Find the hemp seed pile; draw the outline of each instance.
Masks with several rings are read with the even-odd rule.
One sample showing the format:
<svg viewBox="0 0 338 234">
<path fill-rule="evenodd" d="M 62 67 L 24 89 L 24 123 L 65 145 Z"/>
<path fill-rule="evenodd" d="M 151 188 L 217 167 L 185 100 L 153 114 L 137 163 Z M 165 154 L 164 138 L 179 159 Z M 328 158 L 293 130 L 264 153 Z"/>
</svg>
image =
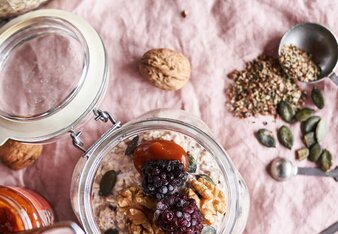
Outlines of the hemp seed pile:
<svg viewBox="0 0 338 234">
<path fill-rule="evenodd" d="M 311 55 L 293 45 L 284 45 L 281 51 L 281 55 L 279 58 L 280 63 L 288 75 L 290 77 L 299 81 L 307 82 L 314 81 L 318 79 L 320 74 L 320 69 L 311 59 Z"/>
<path fill-rule="evenodd" d="M 284 72 L 278 60 L 264 55 L 262 55 L 250 62 L 246 63 L 244 70 L 238 71 L 237 70 L 229 74 L 228 77 L 234 81 L 226 91 L 228 98 L 228 106 L 230 111 L 237 117 L 244 118 L 260 114 L 265 115 L 271 114 L 275 116 L 277 104 L 281 101 L 286 101 L 295 107 L 301 106 L 303 103 L 302 92 L 294 80 L 289 78 Z"/>
</svg>

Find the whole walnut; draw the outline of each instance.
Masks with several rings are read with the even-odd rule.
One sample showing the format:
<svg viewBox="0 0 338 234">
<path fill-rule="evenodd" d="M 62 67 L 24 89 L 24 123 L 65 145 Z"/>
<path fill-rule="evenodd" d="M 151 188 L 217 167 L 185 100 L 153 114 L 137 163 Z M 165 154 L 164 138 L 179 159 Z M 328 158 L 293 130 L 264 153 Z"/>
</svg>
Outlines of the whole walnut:
<svg viewBox="0 0 338 234">
<path fill-rule="evenodd" d="M 161 48 L 159 49 L 154 49 L 150 50 L 144 54 L 139 65 L 139 71 L 144 78 L 148 80 L 154 85 L 159 88 L 165 90 L 177 90 L 183 87 L 188 81 L 190 77 L 191 69 L 189 60 L 181 53 L 169 49 Z"/>
<path fill-rule="evenodd" d="M 0 146 L 0 157 L 3 163 L 10 168 L 16 170 L 22 169 L 27 167 L 34 163 L 39 157 L 41 155 L 43 147 L 42 145 L 37 145 L 25 144 L 11 140 L 8 140 L 4 145 Z"/>
</svg>

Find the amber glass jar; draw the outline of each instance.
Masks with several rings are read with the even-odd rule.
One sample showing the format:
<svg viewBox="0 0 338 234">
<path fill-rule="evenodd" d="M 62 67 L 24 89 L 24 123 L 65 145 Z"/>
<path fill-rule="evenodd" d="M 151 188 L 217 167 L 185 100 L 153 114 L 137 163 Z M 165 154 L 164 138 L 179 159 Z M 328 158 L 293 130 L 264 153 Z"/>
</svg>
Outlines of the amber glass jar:
<svg viewBox="0 0 338 234">
<path fill-rule="evenodd" d="M 10 233 L 28 230 L 43 227 L 52 224 L 54 221 L 54 215 L 52 210 L 50 206 L 46 200 L 36 193 L 32 191 L 28 190 L 24 188 L 10 187 L 0 186 L 0 233 Z"/>
</svg>

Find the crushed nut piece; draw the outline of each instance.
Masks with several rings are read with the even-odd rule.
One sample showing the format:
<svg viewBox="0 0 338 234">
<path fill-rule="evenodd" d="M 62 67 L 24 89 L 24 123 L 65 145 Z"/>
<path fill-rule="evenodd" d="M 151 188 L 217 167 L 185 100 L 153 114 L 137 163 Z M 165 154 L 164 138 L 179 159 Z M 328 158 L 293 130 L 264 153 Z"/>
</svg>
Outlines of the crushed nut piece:
<svg viewBox="0 0 338 234">
<path fill-rule="evenodd" d="M 188 16 L 188 11 L 187 10 L 183 10 L 181 13 L 182 17 L 185 18 Z"/>
<path fill-rule="evenodd" d="M 198 180 L 192 180 L 190 184 L 192 188 L 190 188 L 185 191 L 188 197 L 193 198 L 196 202 L 197 205 L 201 211 L 204 218 L 204 223 L 210 225 L 215 222 L 217 217 L 217 213 L 225 214 L 227 206 L 225 198 L 222 192 L 215 185 L 203 178 L 199 178 Z"/>
<path fill-rule="evenodd" d="M 289 77 L 301 81 L 305 82 L 314 81 L 318 79 L 320 74 L 320 70 L 318 66 L 311 60 L 311 55 L 293 45 L 284 45 L 281 50 L 281 55 L 279 58 L 280 63 L 285 70 Z"/>
<path fill-rule="evenodd" d="M 236 117 L 244 118 L 260 114 L 265 115 L 276 115 L 276 108 L 278 103 L 283 100 L 288 102 L 295 107 L 301 106 L 304 102 L 302 92 L 299 87 L 293 79 L 289 79 L 283 70 L 277 59 L 272 58 L 261 54 L 257 59 L 247 63 L 244 70 L 240 71 L 234 71 L 227 76 L 235 82 L 230 85 L 226 91 L 228 98 L 228 108 Z"/>
<path fill-rule="evenodd" d="M 141 189 L 132 186 L 121 191 L 117 198 L 118 211 L 123 213 L 129 223 L 128 227 L 129 233 L 138 234 L 162 234 L 163 232 L 157 227 L 153 224 L 152 219 L 152 214 L 151 210 L 155 208 L 155 201 L 151 198 L 144 195 Z"/>
</svg>

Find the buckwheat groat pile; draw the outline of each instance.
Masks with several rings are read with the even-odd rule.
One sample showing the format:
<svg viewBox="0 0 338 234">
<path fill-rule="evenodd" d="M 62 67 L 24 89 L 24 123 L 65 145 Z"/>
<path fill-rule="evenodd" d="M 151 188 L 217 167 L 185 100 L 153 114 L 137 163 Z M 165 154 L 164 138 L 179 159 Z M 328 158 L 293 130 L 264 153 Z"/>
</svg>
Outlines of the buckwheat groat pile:
<svg viewBox="0 0 338 234">
<path fill-rule="evenodd" d="M 277 104 L 281 101 L 286 101 L 294 106 L 298 106 L 302 104 L 302 92 L 294 80 L 289 78 L 284 72 L 277 59 L 263 55 L 250 62 L 246 63 L 244 70 L 238 71 L 237 70 L 229 74 L 228 77 L 234 81 L 229 87 L 226 92 L 228 99 L 228 108 L 236 117 L 244 118 L 260 114 L 265 115 L 271 114 L 275 116 Z"/>
<path fill-rule="evenodd" d="M 104 158 L 96 174 L 92 189 L 92 206 L 96 219 L 97 224 L 102 233 L 200 233 L 204 227 L 216 231 L 224 220 L 224 216 L 227 210 L 226 186 L 223 176 L 212 155 L 194 140 L 184 135 L 169 131 L 149 131 L 119 144 Z"/>
</svg>

